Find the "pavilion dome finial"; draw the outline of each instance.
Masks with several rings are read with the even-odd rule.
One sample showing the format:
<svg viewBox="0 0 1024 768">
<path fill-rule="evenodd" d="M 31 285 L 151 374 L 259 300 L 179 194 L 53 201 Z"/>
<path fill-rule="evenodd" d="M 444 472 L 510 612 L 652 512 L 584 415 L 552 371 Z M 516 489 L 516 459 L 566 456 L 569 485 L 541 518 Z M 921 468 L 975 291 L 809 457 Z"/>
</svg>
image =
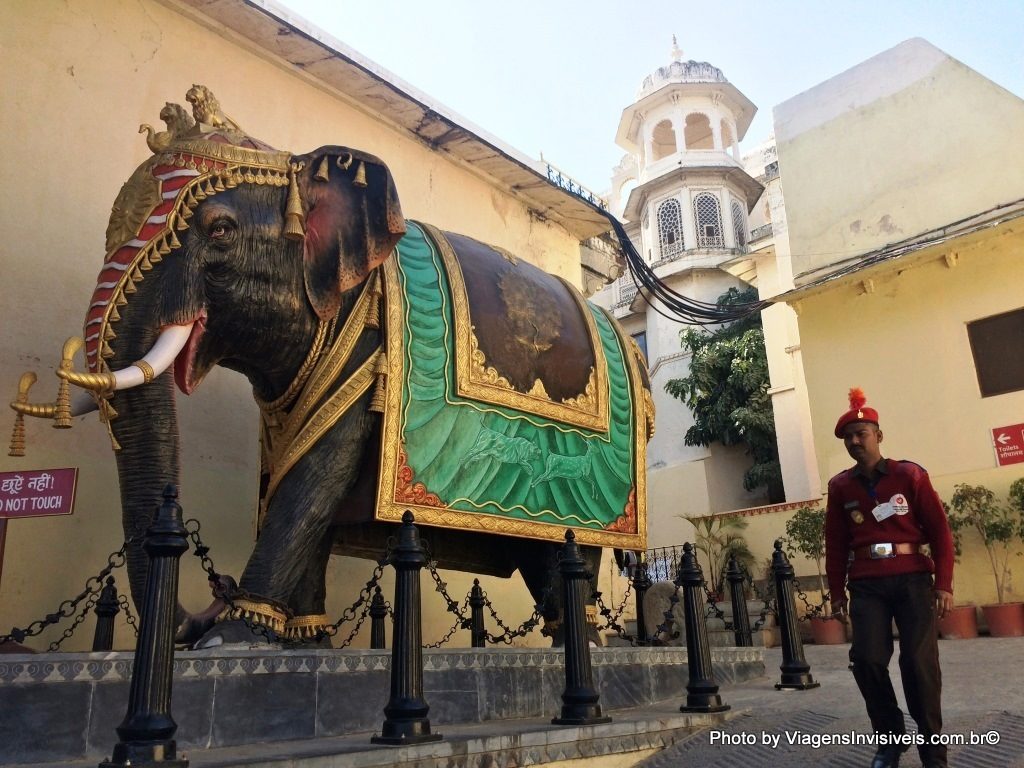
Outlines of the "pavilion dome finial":
<svg viewBox="0 0 1024 768">
<path fill-rule="evenodd" d="M 683 53 L 682 49 L 678 45 L 676 35 L 672 34 L 672 47 L 670 53 L 670 60 L 673 62 L 682 61 Z"/>
</svg>

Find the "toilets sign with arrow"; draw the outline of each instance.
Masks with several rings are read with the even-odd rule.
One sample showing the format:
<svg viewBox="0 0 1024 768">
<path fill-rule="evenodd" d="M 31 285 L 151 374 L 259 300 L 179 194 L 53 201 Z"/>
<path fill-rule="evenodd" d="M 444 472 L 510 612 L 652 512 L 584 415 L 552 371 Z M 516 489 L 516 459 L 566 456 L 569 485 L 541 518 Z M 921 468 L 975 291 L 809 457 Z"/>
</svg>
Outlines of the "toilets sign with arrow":
<svg viewBox="0 0 1024 768">
<path fill-rule="evenodd" d="M 1019 463 L 1024 463 L 1024 423 L 992 429 L 993 442 L 998 466 L 1004 466 Z"/>
</svg>

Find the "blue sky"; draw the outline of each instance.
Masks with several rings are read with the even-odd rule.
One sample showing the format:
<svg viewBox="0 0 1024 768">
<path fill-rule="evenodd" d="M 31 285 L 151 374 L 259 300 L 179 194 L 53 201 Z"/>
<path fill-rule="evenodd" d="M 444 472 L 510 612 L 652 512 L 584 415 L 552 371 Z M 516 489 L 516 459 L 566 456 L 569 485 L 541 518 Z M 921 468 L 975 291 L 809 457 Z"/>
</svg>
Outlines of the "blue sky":
<svg viewBox="0 0 1024 768">
<path fill-rule="evenodd" d="M 793 0 L 694 2 L 690 0 L 623 0 L 490 2 L 463 0 L 277 0 L 486 131 L 533 158 L 542 155 L 597 193 L 608 189 L 611 170 L 624 153 L 613 141 L 622 110 L 633 101 L 643 77 L 669 62 L 672 34 L 676 35 L 685 58 L 711 62 L 759 108 L 741 147 L 750 149 L 770 134 L 773 106 L 906 39 L 920 36 L 1019 96 L 1024 95 L 1024 0 L 924 1 L 797 2 Z"/>
</svg>

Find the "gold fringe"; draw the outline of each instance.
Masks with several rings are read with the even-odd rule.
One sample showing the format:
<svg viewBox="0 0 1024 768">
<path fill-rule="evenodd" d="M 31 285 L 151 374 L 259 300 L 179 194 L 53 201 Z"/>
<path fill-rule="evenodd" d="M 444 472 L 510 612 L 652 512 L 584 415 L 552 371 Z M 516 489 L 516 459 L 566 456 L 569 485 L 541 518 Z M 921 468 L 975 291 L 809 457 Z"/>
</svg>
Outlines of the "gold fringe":
<svg viewBox="0 0 1024 768">
<path fill-rule="evenodd" d="M 317 615 L 307 615 L 295 617 L 287 620 L 284 631 L 284 635 L 287 639 L 298 640 L 314 639 L 321 632 L 331 625 L 329 618 L 325 613 Z"/>
<path fill-rule="evenodd" d="M 302 202 L 296 178 L 296 174 L 303 169 L 304 164 L 298 163 L 292 165 L 286 208 L 286 218 L 284 236 L 292 240 L 302 240 L 305 236 L 305 215 L 303 211 Z"/>
<path fill-rule="evenodd" d="M 218 616 L 215 621 L 219 623 L 223 621 L 245 619 L 252 623 L 265 627 L 279 634 L 284 634 L 288 618 L 285 612 L 266 602 L 241 598 L 234 598 L 232 606 L 226 607 Z"/>
<path fill-rule="evenodd" d="M 371 275 L 368 287 L 369 295 L 369 304 L 365 321 L 365 326 L 369 328 L 380 328 L 380 305 L 382 294 L 380 284 L 380 273 L 379 268 L 376 268 Z"/>
<path fill-rule="evenodd" d="M 381 351 L 374 365 L 373 373 L 376 377 L 376 382 L 374 392 L 368 409 L 373 412 L 383 413 L 385 409 L 386 399 L 387 360 L 385 352 Z"/>
<path fill-rule="evenodd" d="M 367 185 L 365 169 L 365 165 L 363 161 L 360 161 L 357 168 L 353 181 L 353 185 L 364 189 Z"/>
<path fill-rule="evenodd" d="M 329 182 L 329 165 L 327 156 L 324 156 L 321 161 L 320 165 L 315 175 L 315 179 L 322 182 Z"/>
</svg>

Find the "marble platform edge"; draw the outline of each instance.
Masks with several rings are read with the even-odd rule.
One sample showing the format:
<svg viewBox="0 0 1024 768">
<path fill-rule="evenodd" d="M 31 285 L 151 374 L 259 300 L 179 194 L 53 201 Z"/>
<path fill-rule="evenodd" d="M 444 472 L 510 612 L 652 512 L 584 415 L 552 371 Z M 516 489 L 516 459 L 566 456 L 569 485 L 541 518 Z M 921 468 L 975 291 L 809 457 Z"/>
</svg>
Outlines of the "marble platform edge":
<svg viewBox="0 0 1024 768">
<path fill-rule="evenodd" d="M 338 673 L 389 670 L 391 665 L 391 650 L 285 650 L 266 647 L 176 652 L 174 666 L 175 679 L 203 678 L 236 675 L 295 673 Z M 128 651 L 71 653 L 13 654 L 0 656 L 0 684 L 129 681 L 135 653 Z M 424 671 L 563 667 L 564 652 L 560 649 L 520 649 L 486 648 L 479 649 L 428 650 L 423 653 Z M 590 649 L 594 668 L 638 664 L 687 664 L 687 654 L 685 648 L 638 648 L 611 647 Z M 759 647 L 713 647 L 710 654 L 714 665 L 726 665 L 745 662 L 763 662 L 763 649 Z"/>
<path fill-rule="evenodd" d="M 552 762 L 665 749 L 699 731 L 746 713 L 746 709 L 707 714 L 696 713 L 682 714 L 671 709 L 617 711 L 610 723 L 587 726 L 554 726 L 547 720 L 535 719 L 486 724 L 488 730 L 498 727 L 505 732 L 481 734 L 479 725 L 441 727 L 444 741 L 396 747 L 370 745 L 369 733 L 301 741 L 255 744 L 247 746 L 179 751 L 179 756 L 187 758 L 197 768 L 397 768 L 479 768 L 483 766 L 519 766 L 542 765 Z M 17 768 L 77 768 L 95 763 L 87 761 L 22 764 Z"/>
</svg>

